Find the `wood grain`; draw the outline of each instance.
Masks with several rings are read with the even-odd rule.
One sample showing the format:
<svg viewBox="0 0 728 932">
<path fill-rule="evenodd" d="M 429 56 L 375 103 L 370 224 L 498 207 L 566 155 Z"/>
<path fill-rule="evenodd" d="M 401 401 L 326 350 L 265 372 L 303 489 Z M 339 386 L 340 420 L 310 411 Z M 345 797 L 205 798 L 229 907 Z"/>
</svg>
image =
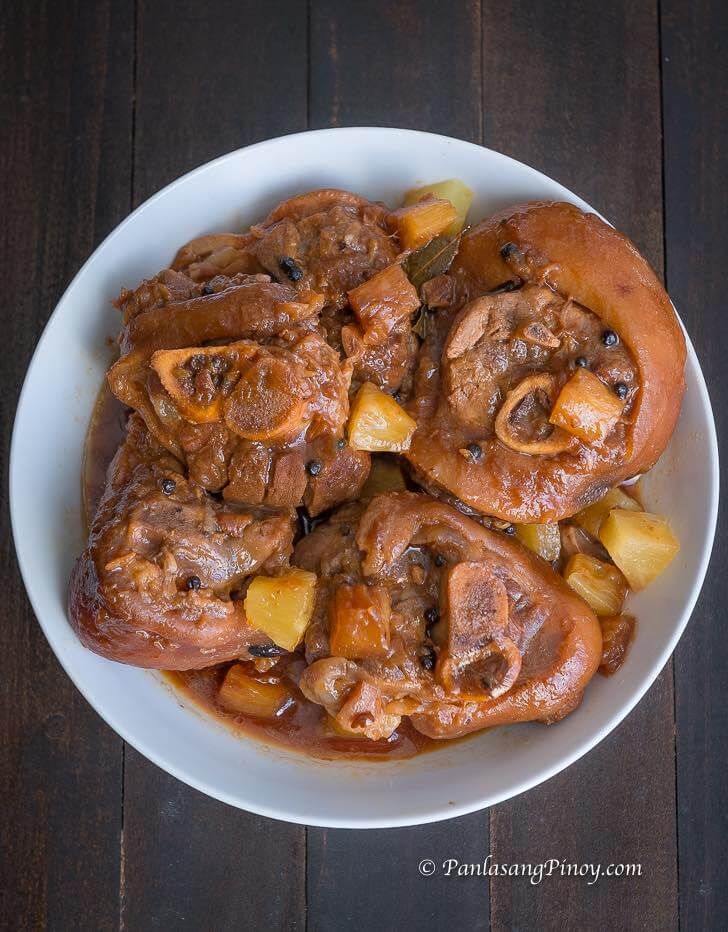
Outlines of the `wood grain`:
<svg viewBox="0 0 728 932">
<path fill-rule="evenodd" d="M 219 2 L 213 5 L 181 5 L 170 0 L 142 2 L 138 6 L 137 40 L 134 199 L 136 204 L 182 173 L 219 154 L 261 139 L 306 128 L 306 70 L 307 26 L 305 5 L 294 2 Z M 305 829 L 246 814 L 210 799 L 169 776 L 128 748 L 125 769 L 122 906 L 122 926 L 131 930 L 190 928 L 194 929 L 301 928 L 305 917 Z"/>
<path fill-rule="evenodd" d="M 0 8 L 0 176 L 0 257 L 3 273 L 0 319 L 4 342 L 0 397 L 2 426 L 1 485 L 6 489 L 9 442 L 16 399 L 32 350 L 59 295 L 98 240 L 122 219 L 128 208 L 131 167 L 131 116 L 132 4 L 101 1 L 93 4 L 3 4 Z M 14 561 L 7 508 L 0 510 L 0 538 L 2 542 L 3 613 L 0 628 L 0 783 L 3 789 L 0 823 L 0 925 L 4 928 L 113 929 L 118 923 L 119 841 L 121 822 L 121 741 L 99 720 L 55 660 L 32 613 Z"/>
<path fill-rule="evenodd" d="M 138 0 L 134 197 L 137 204 L 180 175 L 221 154 L 263 139 L 307 129 L 307 6 L 294 0 L 269 0 L 264 4 L 249 0 L 220 0 L 213 4 L 179 4 L 172 0 Z"/>
<path fill-rule="evenodd" d="M 311 127 L 354 125 L 385 125 L 428 130 L 480 142 L 482 134 L 480 98 L 480 3 L 475 0 L 453 4 L 416 0 L 375 0 L 365 3 L 341 3 L 336 0 L 311 0 L 310 86 L 309 101 Z"/>
<path fill-rule="evenodd" d="M 489 929 L 488 878 L 447 876 L 442 863 L 454 857 L 462 863 L 482 863 L 487 853 L 487 812 L 435 824 L 399 829 L 356 831 L 309 829 L 307 898 L 309 929 L 313 932 L 342 932 L 346 930 L 409 930 L 458 928 L 473 932 Z M 420 873 L 419 864 L 426 859 L 433 860 L 435 872 L 428 877 Z"/>
<path fill-rule="evenodd" d="M 127 747 L 123 857 L 122 928 L 131 930 L 172 929 L 303 929 L 305 912 L 303 873 L 305 861 L 304 829 L 242 812 L 211 799 L 163 773 L 131 749 Z"/>
<path fill-rule="evenodd" d="M 728 170 L 728 67 L 725 50 L 728 40 L 728 9 L 724 3 L 703 1 L 691 3 L 662 0 L 662 78 L 664 117 L 666 269 L 668 286 L 693 340 L 711 395 L 724 466 L 728 431 L 728 375 L 725 364 L 726 341 L 724 268 L 728 245 L 728 192 L 725 181 Z M 724 872 L 728 859 L 728 821 L 724 798 L 725 763 L 728 758 L 728 713 L 725 701 L 725 671 L 728 664 L 728 642 L 725 636 L 725 607 L 728 601 L 728 582 L 725 571 L 728 549 L 726 500 L 724 494 L 711 565 L 703 592 L 692 620 L 675 654 L 678 772 L 678 821 L 681 930 L 728 928 L 728 902 Z"/>
<path fill-rule="evenodd" d="M 481 141 L 480 14 L 479 3 L 378 2 L 346 4 L 316 0 L 311 4 L 310 118 L 312 127 L 332 125 L 384 125 L 412 127 Z M 488 813 L 484 812 L 450 822 L 408 829 L 360 832 L 316 829 L 308 830 L 308 917 L 311 930 L 438 928 L 450 923 L 474 930 L 488 929 L 488 878 L 445 878 L 439 869 L 431 878 L 418 874 L 419 861 L 431 857 L 438 866 L 448 857 L 482 862 L 488 848 Z"/>
<path fill-rule="evenodd" d="M 626 1 L 599 5 L 577 3 L 535 4 L 522 0 L 507 4 L 486 0 L 483 8 L 485 143 L 541 169 L 584 197 L 633 238 L 658 271 L 663 267 L 658 26 L 656 5 Z M 642 863 L 642 877 L 602 880 L 592 885 L 572 877 L 551 876 L 535 886 L 520 878 L 494 877 L 491 881 L 492 929 L 551 928 L 556 920 L 561 929 L 636 928 L 663 930 L 675 927 L 677 912 L 674 733 L 672 672 L 669 666 L 632 714 L 608 740 L 558 777 L 491 812 L 491 854 L 498 863 L 538 862 L 553 858 L 572 863 Z"/>
</svg>

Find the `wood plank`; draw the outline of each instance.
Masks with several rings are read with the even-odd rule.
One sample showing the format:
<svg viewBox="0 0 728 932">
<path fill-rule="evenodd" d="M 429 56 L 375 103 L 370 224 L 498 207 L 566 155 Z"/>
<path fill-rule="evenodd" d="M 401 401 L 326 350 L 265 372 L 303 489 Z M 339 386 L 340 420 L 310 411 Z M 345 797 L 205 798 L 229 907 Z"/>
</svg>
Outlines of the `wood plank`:
<svg viewBox="0 0 728 932">
<path fill-rule="evenodd" d="M 4 127 L 0 139 L 0 173 L 6 182 L 0 188 L 0 257 L 3 273 L 0 319 L 5 345 L 0 373 L 1 429 L 0 483 L 6 488 L 7 455 L 17 394 L 35 344 L 57 299 L 96 243 L 125 215 L 129 204 L 131 153 L 132 4 L 99 0 L 95 3 L 3 4 L 0 10 L 0 110 Z M 14 559 L 7 509 L 0 509 L 0 538 L 2 545 L 3 610 L 0 637 L 3 673 L 0 679 L 0 783 L 3 788 L 3 812 L 0 818 L 0 927 L 23 929 L 46 928 L 113 929 L 118 923 L 119 836 L 121 825 L 121 742 L 87 705 L 52 655 L 29 605 Z"/>
<path fill-rule="evenodd" d="M 483 4 L 485 143 L 535 166 L 582 195 L 634 239 L 659 272 L 663 268 L 659 60 L 656 4 L 621 1 L 599 6 L 598 14 L 591 3 L 534 4 L 521 0 L 509 4 L 488 0 Z M 552 858 L 575 863 L 642 863 L 642 877 L 602 880 L 590 886 L 583 880 L 553 875 L 536 886 L 521 878 L 495 877 L 491 880 L 492 929 L 552 928 L 555 916 L 564 929 L 630 928 L 665 929 L 675 927 L 677 911 L 672 669 L 668 667 L 638 707 L 607 741 L 557 779 L 491 811 L 491 854 L 496 863 L 539 862 Z"/>
<path fill-rule="evenodd" d="M 480 142 L 482 133 L 480 62 L 480 2 L 472 0 L 455 5 L 427 0 L 376 0 L 366 3 L 343 4 L 334 0 L 313 0 L 311 7 L 311 43 L 310 120 L 312 128 L 348 125 L 387 125 L 438 132 Z"/>
<path fill-rule="evenodd" d="M 442 863 L 453 857 L 463 864 L 478 864 L 484 861 L 488 843 L 487 812 L 468 816 L 430 825 L 384 830 L 352 831 L 308 828 L 308 928 L 313 932 L 343 932 L 347 930 L 396 930 L 406 932 L 424 929 L 460 928 L 472 932 L 489 930 L 488 877 L 446 877 Z M 434 860 L 435 871 L 430 877 L 420 873 L 419 866 L 424 859 Z"/>
<path fill-rule="evenodd" d="M 664 115 L 666 266 L 668 287 L 692 337 L 709 387 L 725 464 L 728 429 L 728 375 L 725 365 L 725 297 L 723 268 L 728 247 L 728 194 L 726 187 L 728 132 L 726 121 L 728 71 L 725 50 L 728 40 L 728 9 L 723 2 L 665 0 L 661 3 L 663 100 Z M 728 588 L 725 571 L 728 549 L 726 501 L 723 497 L 711 567 L 697 609 L 676 653 L 677 763 L 680 913 L 680 928 L 688 930 L 728 927 L 728 898 L 723 872 L 728 859 L 728 823 L 724 802 L 724 773 L 728 750 L 728 715 L 724 699 L 724 673 L 728 660 L 728 645 L 723 631 Z"/>
<path fill-rule="evenodd" d="M 139 0 L 135 137 L 134 192 L 136 204 L 183 173 L 219 155 L 260 140 L 307 129 L 307 15 L 305 5 L 292 0 L 270 0 L 263 5 L 252 0 L 221 0 L 212 6 L 204 4 L 179 4 L 169 0 Z"/>
<path fill-rule="evenodd" d="M 447 4 L 377 0 L 366 4 L 347 4 L 318 0 L 311 5 L 310 121 L 313 127 L 344 125 L 388 125 L 418 128 L 481 141 L 480 73 L 480 3 Z M 446 879 L 440 871 L 428 878 L 417 873 L 422 858 L 432 858 L 438 866 L 448 857 L 477 862 L 487 853 L 488 813 L 480 813 L 453 821 L 407 829 L 362 832 L 308 829 L 308 925 L 315 932 L 350 929 L 413 929 L 453 924 L 472 929 L 488 929 L 488 878 Z"/>
<path fill-rule="evenodd" d="M 237 2 L 182 6 L 169 0 L 141 0 L 138 6 L 134 198 L 136 204 L 182 173 L 215 156 L 260 139 L 306 128 L 307 21 L 305 5 L 285 0 Z M 127 747 L 125 772 L 123 910 L 123 926 L 129 929 L 168 928 L 300 928 L 305 922 L 305 829 L 240 812 L 208 798 L 176 781 Z"/>
<path fill-rule="evenodd" d="M 305 853 L 304 829 L 241 812 L 205 796 L 163 773 L 127 746 L 124 809 L 122 928 L 132 930 L 165 929 L 219 930 L 298 929 L 305 925 L 304 877 Z"/>
</svg>

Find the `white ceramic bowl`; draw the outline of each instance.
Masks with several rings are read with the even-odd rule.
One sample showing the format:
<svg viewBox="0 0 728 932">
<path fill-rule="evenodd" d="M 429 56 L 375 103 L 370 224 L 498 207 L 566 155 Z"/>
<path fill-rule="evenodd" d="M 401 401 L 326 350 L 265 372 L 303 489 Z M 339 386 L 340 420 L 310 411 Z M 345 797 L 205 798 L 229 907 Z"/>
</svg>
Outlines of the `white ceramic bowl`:
<svg viewBox="0 0 728 932">
<path fill-rule="evenodd" d="M 596 676 L 577 711 L 557 726 L 523 725 L 500 728 L 414 759 L 392 763 L 320 762 L 236 736 L 219 723 L 186 706 L 156 674 L 106 661 L 81 647 L 65 616 L 67 583 L 74 559 L 84 546 L 81 521 L 80 476 L 84 438 L 92 407 L 109 359 L 106 338 L 117 333 L 120 318 L 110 303 L 122 286 L 131 286 L 167 265 L 179 245 L 205 232 L 240 230 L 285 196 L 321 186 L 341 187 L 396 205 L 403 191 L 416 184 L 451 177 L 463 179 L 476 193 L 471 216 L 477 220 L 504 206 L 533 199 L 566 199 L 589 211 L 589 206 L 551 179 L 500 154 L 463 141 L 418 132 L 383 128 L 353 128 L 316 131 L 275 139 L 226 155 L 182 177 L 143 204 L 101 244 L 72 282 L 51 317 L 32 360 L 19 402 L 12 444 L 10 478 L 11 515 L 19 563 L 35 613 L 58 659 L 87 700 L 124 739 L 166 771 L 213 797 L 254 812 L 299 823 L 344 827 L 388 827 L 428 822 L 464 814 L 507 799 L 553 776 L 589 750 L 623 719 L 659 674 L 687 623 L 702 584 L 714 536 L 718 491 L 718 459 L 714 425 L 704 380 L 692 346 L 688 342 L 687 391 L 679 424 L 665 455 L 649 477 L 645 492 L 649 506 L 668 517 L 682 542 L 680 553 L 668 571 L 646 591 L 632 598 L 631 608 L 639 618 L 636 640 L 622 669 L 609 680 Z"/>
</svg>

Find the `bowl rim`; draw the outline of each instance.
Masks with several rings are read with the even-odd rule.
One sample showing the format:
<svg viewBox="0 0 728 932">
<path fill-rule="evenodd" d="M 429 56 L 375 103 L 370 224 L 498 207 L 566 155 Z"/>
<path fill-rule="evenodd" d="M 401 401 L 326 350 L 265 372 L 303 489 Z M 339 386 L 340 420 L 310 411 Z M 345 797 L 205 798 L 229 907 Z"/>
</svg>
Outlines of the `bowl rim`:
<svg viewBox="0 0 728 932">
<path fill-rule="evenodd" d="M 705 413 L 708 428 L 706 442 L 710 457 L 710 484 L 709 519 L 697 572 L 683 611 L 670 638 L 637 689 L 600 728 L 552 765 L 536 770 L 507 790 L 487 794 L 476 800 L 456 805 L 441 804 L 440 808 L 400 818 L 306 818 L 286 808 L 273 808 L 224 791 L 172 764 L 152 746 L 123 726 L 84 685 L 56 648 L 52 627 L 45 622 L 38 611 L 33 587 L 19 549 L 20 505 L 16 491 L 16 475 L 20 468 L 16 454 L 18 434 L 29 384 L 51 327 L 77 281 L 121 232 L 171 191 L 196 176 L 214 171 L 222 164 L 238 157 L 241 153 L 279 145 L 284 140 L 293 145 L 298 138 L 316 136 L 338 136 L 363 133 L 385 137 L 394 134 L 415 137 L 423 141 L 457 144 L 510 163 L 534 177 L 562 188 L 564 193 L 586 202 L 550 176 L 512 157 L 486 146 L 442 134 L 398 127 L 354 125 L 308 130 L 272 137 L 225 153 L 179 176 L 151 195 L 116 225 L 96 247 L 67 285 L 46 322 L 27 368 L 18 398 L 11 437 L 9 460 L 9 497 L 11 530 L 19 569 L 34 615 L 56 658 L 76 688 L 99 716 L 120 738 L 153 763 L 180 781 L 217 800 L 255 814 L 294 824 L 336 828 L 375 828 L 398 827 L 438 822 L 486 809 L 526 792 L 566 769 L 596 746 L 628 716 L 653 684 L 674 651 L 691 618 L 706 576 L 712 552 L 717 524 L 720 482 L 718 441 L 715 421 L 704 374 L 687 330 L 676 312 L 686 338 L 688 362 L 694 367 L 700 404 Z M 602 216 L 589 205 L 589 210 Z"/>
</svg>

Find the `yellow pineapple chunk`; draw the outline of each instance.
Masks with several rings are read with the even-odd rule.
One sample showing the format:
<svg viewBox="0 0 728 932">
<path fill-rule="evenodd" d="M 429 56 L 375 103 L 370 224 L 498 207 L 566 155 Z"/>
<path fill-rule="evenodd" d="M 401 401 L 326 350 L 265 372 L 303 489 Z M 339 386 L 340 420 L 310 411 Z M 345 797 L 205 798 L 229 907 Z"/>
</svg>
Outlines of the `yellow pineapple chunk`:
<svg viewBox="0 0 728 932">
<path fill-rule="evenodd" d="M 570 558 L 564 570 L 564 579 L 573 590 L 587 602 L 597 615 L 602 616 L 616 615 L 620 612 L 627 590 L 627 583 L 619 569 L 594 557 L 578 552 Z"/>
<path fill-rule="evenodd" d="M 400 208 L 392 213 L 391 217 L 403 248 L 407 250 L 414 250 L 426 244 L 439 235 L 443 234 L 457 219 L 457 210 L 451 202 L 442 198 L 428 196 L 416 203 Z"/>
<path fill-rule="evenodd" d="M 259 718 L 274 718 L 281 714 L 295 702 L 293 691 L 280 682 L 260 680 L 248 674 L 242 664 L 234 664 L 228 671 L 219 690 L 218 698 L 224 708 L 231 711 Z"/>
<path fill-rule="evenodd" d="M 299 569 L 294 569 L 282 575 L 274 577 L 258 576 L 251 582 L 245 598 L 244 607 L 248 622 L 253 627 L 264 632 L 278 645 L 288 651 L 293 651 L 299 643 L 311 619 L 313 613 L 315 598 L 316 574 Z"/>
<path fill-rule="evenodd" d="M 553 562 L 559 558 L 561 546 L 561 539 L 558 523 L 550 524 L 528 524 L 516 525 L 516 536 L 528 548 L 548 561 Z"/>
<path fill-rule="evenodd" d="M 666 569 L 679 550 L 679 542 L 665 520 L 659 516 L 641 511 L 633 511 L 614 508 L 600 526 L 599 538 L 612 559 L 625 575 L 631 588 L 637 591 L 644 588 Z"/>
<path fill-rule="evenodd" d="M 612 509 L 617 508 L 628 510 L 640 511 L 641 507 L 638 502 L 627 494 L 620 487 L 615 487 L 607 492 L 601 499 L 579 512 L 573 519 L 577 524 L 594 537 L 598 537 L 599 530 L 603 521 Z"/>
<path fill-rule="evenodd" d="M 392 397 L 371 383 L 363 383 L 354 400 L 348 424 L 348 434 L 350 446 L 356 450 L 372 452 L 401 452 L 409 449 L 411 438 L 416 428 L 416 423 Z"/>
<path fill-rule="evenodd" d="M 446 235 L 454 236 L 461 230 L 465 223 L 473 198 L 473 191 L 458 179 L 449 179 L 443 181 L 408 190 L 404 198 L 404 205 L 409 206 L 418 202 L 428 196 L 432 196 L 450 201 L 456 210 L 457 218 L 442 232 Z"/>
<path fill-rule="evenodd" d="M 550 423 L 565 430 L 587 443 L 602 442 L 612 430 L 621 416 L 624 407 L 623 403 L 615 393 L 591 371 L 581 367 L 564 385 L 556 400 L 549 419 Z"/>
</svg>

